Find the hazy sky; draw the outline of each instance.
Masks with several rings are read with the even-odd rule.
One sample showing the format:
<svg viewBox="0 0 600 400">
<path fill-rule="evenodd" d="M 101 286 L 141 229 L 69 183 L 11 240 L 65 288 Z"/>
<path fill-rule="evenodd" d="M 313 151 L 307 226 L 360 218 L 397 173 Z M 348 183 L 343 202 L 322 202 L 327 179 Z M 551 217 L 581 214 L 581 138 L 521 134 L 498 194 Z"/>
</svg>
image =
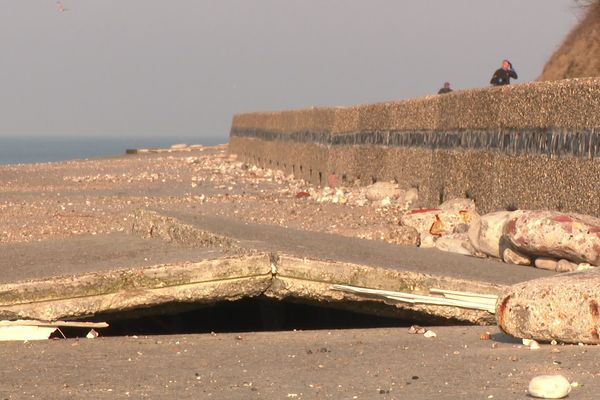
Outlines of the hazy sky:
<svg viewBox="0 0 600 400">
<path fill-rule="evenodd" d="M 55 0 L 0 0 L 0 137 L 24 135 L 133 136 L 196 135 L 200 143 L 203 137 L 227 137 L 234 112 L 276 110 L 323 105 L 344 105 L 387 101 L 436 93 L 446 79 L 457 89 L 485 86 L 503 58 L 510 58 L 519 74 L 519 82 L 535 80 L 548 57 L 581 16 L 573 0 L 362 0 L 63 0 L 64 13 Z"/>
</svg>

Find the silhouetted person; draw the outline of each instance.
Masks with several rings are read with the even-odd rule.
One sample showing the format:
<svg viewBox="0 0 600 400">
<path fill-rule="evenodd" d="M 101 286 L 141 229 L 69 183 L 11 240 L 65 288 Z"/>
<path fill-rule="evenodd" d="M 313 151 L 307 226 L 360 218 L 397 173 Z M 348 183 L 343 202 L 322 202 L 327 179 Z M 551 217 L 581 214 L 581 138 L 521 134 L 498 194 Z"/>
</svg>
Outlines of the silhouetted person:
<svg viewBox="0 0 600 400">
<path fill-rule="evenodd" d="M 453 92 L 452 91 L 451 87 L 450 89 L 450 84 L 449 82 L 445 82 L 443 86 L 438 92 L 438 94 L 441 94 Z"/>
<path fill-rule="evenodd" d="M 500 69 L 496 70 L 493 76 L 490 81 L 491 84 L 497 86 L 510 84 L 510 78 L 518 79 L 517 74 L 512 65 L 509 61 L 505 59 L 502 63 L 502 67 Z"/>
</svg>

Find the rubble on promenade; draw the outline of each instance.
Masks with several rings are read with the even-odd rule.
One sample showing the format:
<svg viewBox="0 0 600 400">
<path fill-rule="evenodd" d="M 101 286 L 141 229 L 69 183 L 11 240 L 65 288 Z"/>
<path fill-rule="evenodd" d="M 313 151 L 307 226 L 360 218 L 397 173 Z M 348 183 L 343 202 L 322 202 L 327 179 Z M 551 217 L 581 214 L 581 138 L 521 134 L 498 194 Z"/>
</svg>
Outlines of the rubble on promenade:
<svg viewBox="0 0 600 400">
<path fill-rule="evenodd" d="M 557 275 L 550 277 L 536 279 L 514 285 L 506 289 L 499 298 L 497 304 L 496 316 L 499 327 L 505 332 L 516 337 L 534 339 L 538 341 L 549 342 L 600 344 L 600 270 L 595 268 L 588 271 Z"/>
</svg>

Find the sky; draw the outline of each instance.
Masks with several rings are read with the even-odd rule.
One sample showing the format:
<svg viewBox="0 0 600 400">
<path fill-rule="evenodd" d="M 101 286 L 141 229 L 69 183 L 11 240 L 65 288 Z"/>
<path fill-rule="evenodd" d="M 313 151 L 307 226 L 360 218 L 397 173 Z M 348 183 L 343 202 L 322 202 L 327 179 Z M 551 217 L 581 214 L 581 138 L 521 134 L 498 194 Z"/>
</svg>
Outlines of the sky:
<svg viewBox="0 0 600 400">
<path fill-rule="evenodd" d="M 0 138 L 17 136 L 142 137 L 175 135 L 202 138 L 222 137 L 225 143 L 234 113 L 370 103 L 406 99 L 435 93 L 447 80 L 455 90 L 486 86 L 503 58 L 510 59 L 519 75 L 517 83 L 535 80 L 547 59 L 583 15 L 573 0 L 270 0 L 66 0 L 0 0 Z"/>
</svg>

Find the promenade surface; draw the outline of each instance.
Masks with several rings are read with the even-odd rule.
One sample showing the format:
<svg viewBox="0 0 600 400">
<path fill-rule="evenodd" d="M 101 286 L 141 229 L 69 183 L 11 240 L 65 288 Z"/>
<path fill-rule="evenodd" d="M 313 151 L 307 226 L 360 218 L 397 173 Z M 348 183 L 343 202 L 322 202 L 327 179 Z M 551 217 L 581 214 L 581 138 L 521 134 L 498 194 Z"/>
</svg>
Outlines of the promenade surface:
<svg viewBox="0 0 600 400">
<path fill-rule="evenodd" d="M 577 384 L 568 399 L 595 399 L 600 388 L 600 348 L 596 346 L 560 346 L 542 345 L 540 350 L 532 351 L 492 328 L 472 327 L 432 327 L 438 337 L 431 338 L 407 333 L 407 328 L 248 333 L 123 337 L 20 343 L 0 343 L 0 356 L 5 361 L 0 368 L 0 399 L 58 398 L 65 399 L 130 399 L 134 398 L 221 399 L 410 399 L 417 400 L 440 399 L 528 399 L 527 388 L 530 378 L 542 374 L 561 374 Z M 480 340 L 479 336 L 487 330 L 492 332 L 492 340 Z"/>
</svg>

